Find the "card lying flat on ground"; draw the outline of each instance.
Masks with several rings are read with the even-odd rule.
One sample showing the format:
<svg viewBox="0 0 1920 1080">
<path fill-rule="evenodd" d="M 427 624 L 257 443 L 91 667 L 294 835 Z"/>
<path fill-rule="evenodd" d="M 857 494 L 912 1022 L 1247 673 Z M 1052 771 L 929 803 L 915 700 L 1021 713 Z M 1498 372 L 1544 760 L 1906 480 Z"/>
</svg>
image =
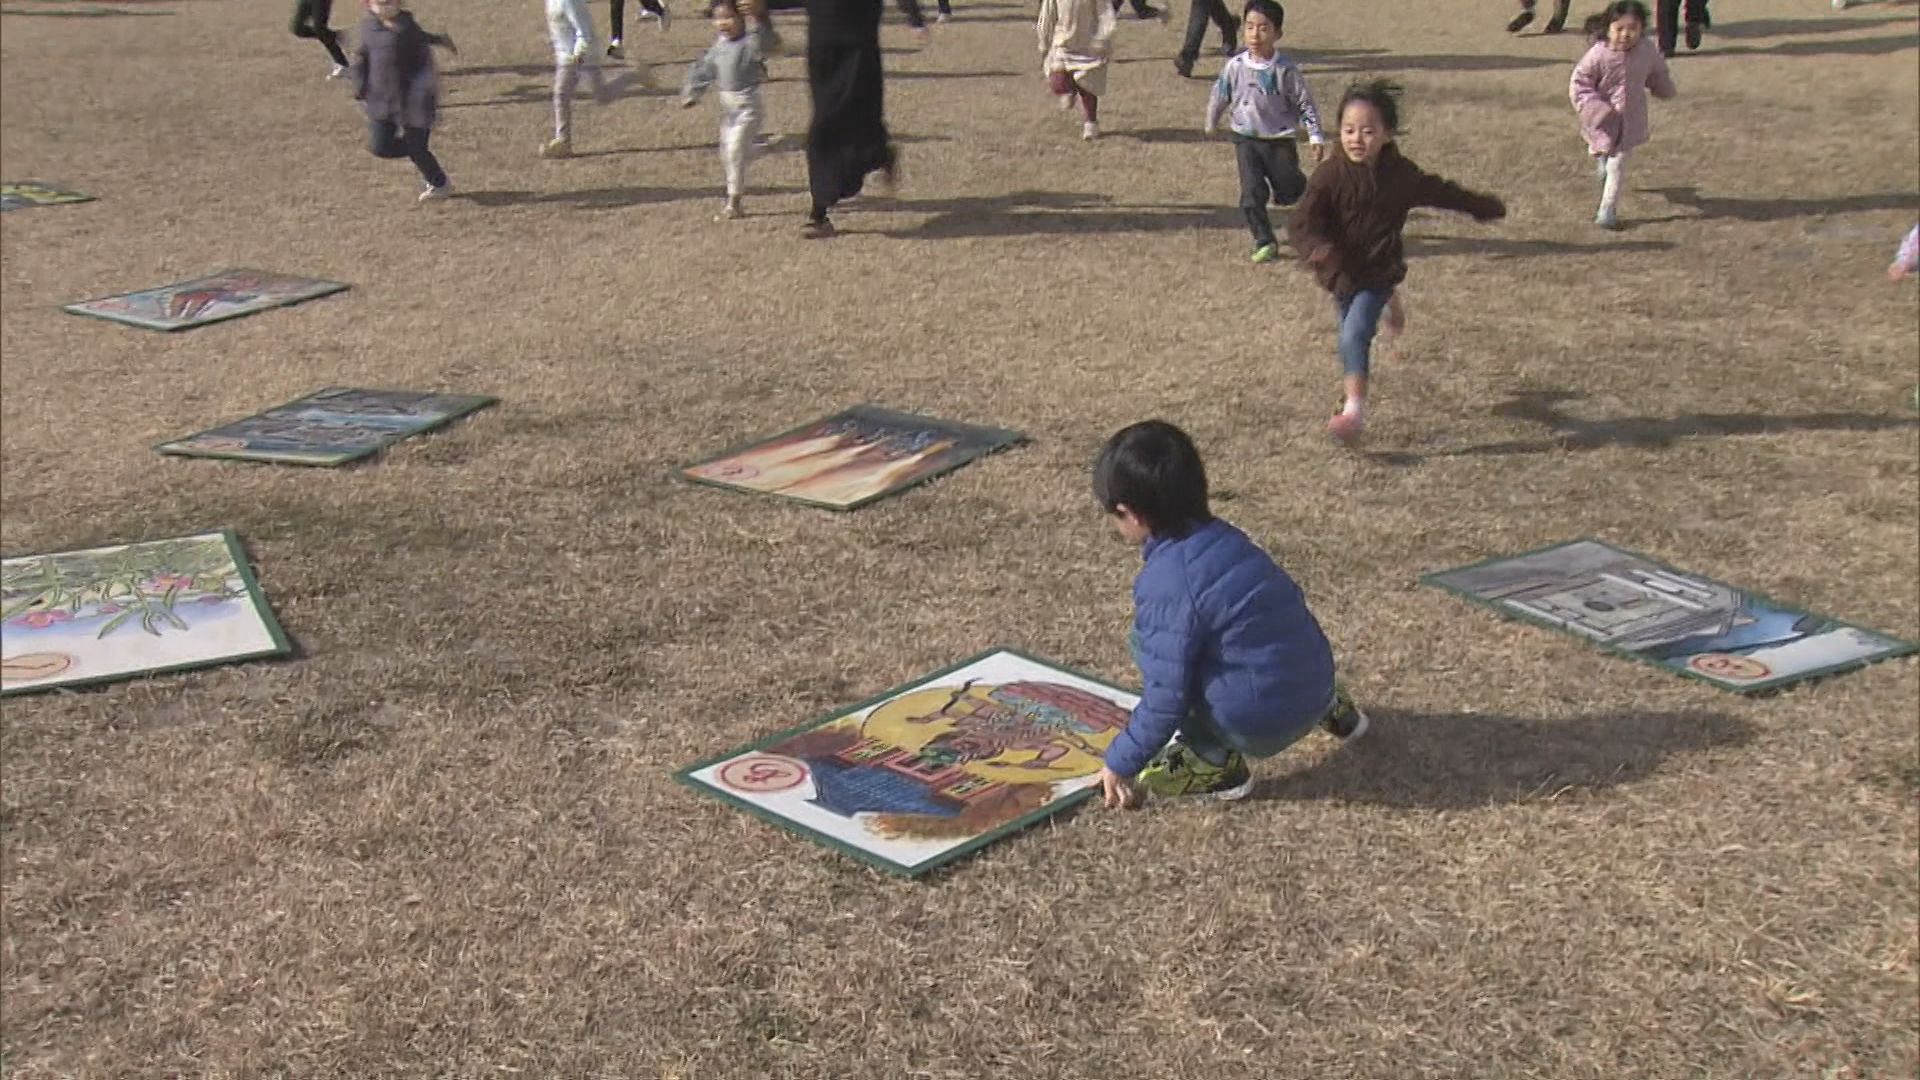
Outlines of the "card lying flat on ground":
<svg viewBox="0 0 1920 1080">
<path fill-rule="evenodd" d="M 1095 784 L 1105 750 L 1127 723 L 1136 695 L 1004 648 L 988 652 L 819 720 L 684 769 L 677 776 L 681 781 L 877 867 L 909 878 L 931 870 L 1084 799 Z"/>
<path fill-rule="evenodd" d="M 1920 650 L 1919 645 L 1818 616 L 1706 578 L 1676 571 L 1649 558 L 1588 538 L 1422 577 L 1423 582 L 1452 591 L 1512 616 L 1565 630 L 1605 647 L 1735 692 L 1756 692 Z"/>
<path fill-rule="evenodd" d="M 234 533 L 223 531 L 173 539 L 0 560 L 0 695 L 128 679 L 136 676 L 285 654 L 290 648 L 260 591 Z"/>
<path fill-rule="evenodd" d="M 245 269 L 230 269 L 202 278 L 149 289 L 79 302 L 65 306 L 64 311 L 150 329 L 174 331 L 231 319 L 344 291 L 350 287 L 344 283 Z"/>
<path fill-rule="evenodd" d="M 739 490 L 772 495 L 830 509 L 851 511 L 960 467 L 978 457 L 1025 440 L 1021 433 L 935 419 L 863 405 L 727 452 L 684 469 L 681 474 L 696 481 Z"/>
<path fill-rule="evenodd" d="M 0 211 L 88 202 L 95 200 L 92 196 L 36 181 L 19 181 L 15 182 L 0 182 Z"/>
<path fill-rule="evenodd" d="M 372 455 L 388 445 L 436 427 L 495 402 L 494 397 L 334 387 L 326 389 L 246 418 L 158 446 L 160 453 L 302 465 L 336 466 Z"/>
</svg>

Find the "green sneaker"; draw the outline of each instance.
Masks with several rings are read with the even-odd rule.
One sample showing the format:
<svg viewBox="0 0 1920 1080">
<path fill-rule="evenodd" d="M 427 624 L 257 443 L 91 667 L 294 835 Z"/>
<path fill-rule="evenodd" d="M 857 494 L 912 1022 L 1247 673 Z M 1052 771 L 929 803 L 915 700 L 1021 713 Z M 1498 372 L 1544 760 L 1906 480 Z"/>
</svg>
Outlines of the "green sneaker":
<svg viewBox="0 0 1920 1080">
<path fill-rule="evenodd" d="M 1335 702 L 1332 708 L 1320 722 L 1322 728 L 1343 741 L 1350 741 L 1364 734 L 1369 727 L 1368 716 L 1354 704 L 1344 687 L 1335 684 Z"/>
<path fill-rule="evenodd" d="M 1237 752 L 1230 752 L 1227 762 L 1221 766 L 1212 765 L 1178 742 L 1172 744 L 1144 768 L 1137 779 L 1140 785 L 1153 795 L 1166 797 L 1209 795 L 1228 801 L 1240 799 L 1252 790 L 1252 778 L 1244 757 Z"/>
<path fill-rule="evenodd" d="M 1251 261 L 1257 264 L 1270 262 L 1278 257 L 1278 250 L 1275 244 L 1265 244 L 1255 248 L 1250 257 Z"/>
</svg>

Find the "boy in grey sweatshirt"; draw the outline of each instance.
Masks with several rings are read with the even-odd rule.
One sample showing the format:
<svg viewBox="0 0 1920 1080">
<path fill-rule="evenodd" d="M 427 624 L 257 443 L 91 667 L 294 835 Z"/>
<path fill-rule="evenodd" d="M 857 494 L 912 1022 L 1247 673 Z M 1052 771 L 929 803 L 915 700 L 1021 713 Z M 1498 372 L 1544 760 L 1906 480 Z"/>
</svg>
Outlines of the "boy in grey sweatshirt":
<svg viewBox="0 0 1920 1080">
<path fill-rule="evenodd" d="M 689 67 L 682 95 L 682 107 L 692 107 L 709 87 L 716 88 L 723 108 L 720 142 L 726 177 L 727 201 L 717 221 L 744 217 L 742 202 L 746 166 L 753 156 L 764 118 L 760 89 L 767 76 L 760 28 L 748 32 L 745 19 L 733 0 L 713 0 L 710 11 L 718 37 L 705 54 Z"/>
<path fill-rule="evenodd" d="M 1267 209 L 1268 200 L 1286 207 L 1297 201 L 1306 188 L 1294 139 L 1303 125 L 1312 145 L 1316 165 L 1323 155 L 1325 140 L 1318 111 L 1302 73 L 1290 60 L 1274 51 L 1283 29 L 1284 11 L 1276 0 L 1248 0 L 1241 25 L 1246 49 L 1230 59 L 1213 86 L 1203 130 L 1213 133 L 1223 113 L 1228 113 L 1241 185 L 1241 206 L 1256 245 L 1250 258 L 1257 263 L 1271 262 L 1278 254 L 1277 242 Z"/>
</svg>

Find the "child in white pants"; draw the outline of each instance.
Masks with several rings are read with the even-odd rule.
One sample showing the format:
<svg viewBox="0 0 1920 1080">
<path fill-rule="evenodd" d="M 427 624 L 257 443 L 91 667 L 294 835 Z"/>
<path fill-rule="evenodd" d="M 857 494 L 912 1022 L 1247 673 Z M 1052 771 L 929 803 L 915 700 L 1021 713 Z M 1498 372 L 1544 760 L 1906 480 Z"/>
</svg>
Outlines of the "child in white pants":
<svg viewBox="0 0 1920 1080">
<path fill-rule="evenodd" d="M 692 107 L 708 87 L 716 87 L 723 110 L 720 139 L 726 182 L 726 203 L 717 220 L 737 219 L 744 216 L 742 202 L 747 164 L 755 154 L 757 138 L 765 121 L 760 88 L 766 77 L 761 29 L 747 30 L 745 19 L 733 0 L 714 0 L 710 11 L 718 36 L 706 53 L 689 68 L 682 96 L 682 107 Z"/>
<path fill-rule="evenodd" d="M 541 157 L 553 159 L 571 157 L 572 109 L 573 97 L 583 68 L 596 100 L 603 105 L 611 100 L 611 91 L 597 63 L 594 52 L 595 34 L 585 0 L 546 0 L 546 12 L 556 65 L 553 89 L 554 137 L 542 147 Z"/>
</svg>

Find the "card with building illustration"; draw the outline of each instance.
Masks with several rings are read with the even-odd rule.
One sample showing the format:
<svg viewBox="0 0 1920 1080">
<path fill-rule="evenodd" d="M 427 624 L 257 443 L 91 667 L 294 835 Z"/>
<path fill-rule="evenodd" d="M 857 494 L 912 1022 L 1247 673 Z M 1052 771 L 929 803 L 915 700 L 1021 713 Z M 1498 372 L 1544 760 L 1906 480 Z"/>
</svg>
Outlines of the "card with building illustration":
<svg viewBox="0 0 1920 1080">
<path fill-rule="evenodd" d="M 682 475 L 697 482 L 780 497 L 828 509 L 853 510 L 958 468 L 976 458 L 1025 440 L 1018 432 L 934 419 L 863 404 L 682 469 Z"/>
<path fill-rule="evenodd" d="M 1014 651 L 998 648 L 827 717 L 684 769 L 676 777 L 696 788 L 891 873 L 912 877 L 938 867 L 1084 799 L 1097 781 L 1105 750 L 1127 723 L 1136 695 Z"/>
<path fill-rule="evenodd" d="M 62 309 L 70 313 L 114 321 L 149 329 L 176 331 L 223 321 L 340 292 L 350 287 L 343 283 L 247 269 L 228 269 L 202 278 L 70 304 Z"/>
<path fill-rule="evenodd" d="M 0 182 L 0 211 L 88 202 L 94 200 L 93 196 L 38 181 L 28 180 L 12 182 Z"/>
<path fill-rule="evenodd" d="M 121 680 L 144 675 L 285 654 L 290 647 L 263 596 L 233 532 L 222 531 L 178 538 L 0 560 L 0 695 Z"/>
<path fill-rule="evenodd" d="M 1919 645 L 1797 609 L 1699 575 L 1675 570 L 1644 556 L 1595 540 L 1583 539 L 1422 577 L 1423 582 L 1458 593 L 1509 615 L 1567 631 L 1604 647 L 1742 694 L 1765 690 L 1920 650 Z"/>
<path fill-rule="evenodd" d="M 366 457 L 393 443 L 437 427 L 495 402 L 486 396 L 336 387 L 330 387 L 255 415 L 157 446 L 163 454 L 233 459 L 297 465 L 337 466 Z"/>
</svg>

